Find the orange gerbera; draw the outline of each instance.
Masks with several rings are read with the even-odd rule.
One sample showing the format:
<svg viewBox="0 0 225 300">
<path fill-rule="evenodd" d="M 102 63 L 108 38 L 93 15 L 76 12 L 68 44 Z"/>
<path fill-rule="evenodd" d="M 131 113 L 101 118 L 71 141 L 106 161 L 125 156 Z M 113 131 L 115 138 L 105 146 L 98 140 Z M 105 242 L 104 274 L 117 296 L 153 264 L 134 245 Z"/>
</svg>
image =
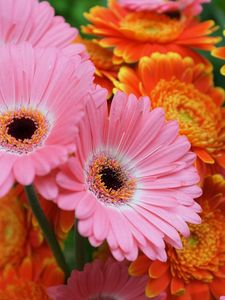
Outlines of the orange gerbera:
<svg viewBox="0 0 225 300">
<path fill-rule="evenodd" d="M 96 41 L 103 47 L 114 47 L 114 53 L 119 62 L 124 61 L 127 63 L 132 63 L 138 61 L 142 56 L 147 56 L 156 51 L 163 53 L 167 53 L 169 51 L 173 51 L 179 53 L 183 56 L 191 56 L 198 60 L 204 61 L 202 57 L 191 49 L 196 48 L 204 50 L 211 50 L 220 38 L 207 36 L 217 29 L 212 21 L 199 22 L 196 18 L 191 18 L 184 15 L 177 14 L 158 14 L 154 12 L 145 11 L 141 12 L 132 12 L 122 7 L 114 0 L 109 0 L 109 7 L 107 8 L 97 6 L 91 9 L 90 13 L 86 13 L 85 17 L 92 23 L 83 28 L 83 32 L 99 37 Z"/>
<path fill-rule="evenodd" d="M 9 263 L 16 266 L 20 263 L 22 259 L 31 254 L 39 253 L 42 249 L 42 247 L 47 247 L 42 233 L 28 205 L 22 186 L 18 185 L 13 187 L 7 195 L 0 199 L 0 270 L 4 268 Z M 56 205 L 41 198 L 41 203 L 47 217 L 55 228 L 59 239 L 64 238 L 66 233 L 72 226 L 74 219 L 73 214 L 69 213 L 59 210 Z"/>
<path fill-rule="evenodd" d="M 143 255 L 142 255 L 130 266 L 129 271 L 131 275 L 138 276 L 149 273 L 149 280 L 146 287 L 146 295 L 150 298 L 160 294 L 162 291 L 166 291 L 168 296 L 167 300 L 211 300 L 216 299 L 225 294 L 225 179 L 220 175 L 215 175 L 206 177 L 203 188 L 203 196 L 198 200 L 203 209 L 202 216 L 202 223 L 199 225 L 190 225 L 191 236 L 187 239 L 183 238 L 183 248 L 178 250 L 169 246 L 167 251 L 168 257 L 168 261 L 163 263 L 158 261 L 152 262 Z"/>
<path fill-rule="evenodd" d="M 117 74 L 120 67 L 112 63 L 113 57 L 113 53 L 111 50 L 102 48 L 102 47 L 92 40 L 83 39 L 79 36 L 76 40 L 76 41 L 85 45 L 88 53 L 90 55 L 90 59 L 93 63 L 95 67 L 95 77 L 94 82 L 99 85 L 108 90 L 108 96 L 109 98 L 112 94 L 112 90 L 114 86 L 112 82 L 114 80 L 117 78 Z"/>
<path fill-rule="evenodd" d="M 118 75 L 119 81 L 114 83 L 118 88 L 128 93 L 133 93 L 138 96 L 142 95 L 146 95 L 150 97 L 153 107 L 163 107 L 165 111 L 167 119 L 173 119 L 178 121 L 180 126 L 180 133 L 186 135 L 191 143 L 193 150 L 204 163 L 209 164 L 216 163 L 225 169 L 225 111 L 222 105 L 224 101 L 224 89 L 214 87 L 212 71 L 209 67 L 207 70 L 203 64 L 195 64 L 191 57 L 182 58 L 178 53 L 170 53 L 166 54 L 154 53 L 149 57 L 145 57 L 141 59 L 136 70 L 126 67 L 121 68 Z"/>
<path fill-rule="evenodd" d="M 221 47 L 213 49 L 212 54 L 214 56 L 225 60 L 225 47 Z M 223 67 L 221 68 L 221 72 L 224 76 L 225 74 L 225 65 L 223 65 Z M 225 37 L 225 31 L 224 29 L 223 34 Z"/>
<path fill-rule="evenodd" d="M 64 276 L 61 270 L 58 268 L 53 260 L 45 255 L 44 257 L 39 256 L 39 260 L 36 259 L 36 264 L 34 258 L 28 257 L 22 261 L 21 265 L 16 269 L 13 268 L 12 265 L 7 265 L 1 273 L 0 276 L 0 299 L 3 300 L 50 300 L 47 294 L 46 287 L 62 284 L 64 280 Z"/>
</svg>

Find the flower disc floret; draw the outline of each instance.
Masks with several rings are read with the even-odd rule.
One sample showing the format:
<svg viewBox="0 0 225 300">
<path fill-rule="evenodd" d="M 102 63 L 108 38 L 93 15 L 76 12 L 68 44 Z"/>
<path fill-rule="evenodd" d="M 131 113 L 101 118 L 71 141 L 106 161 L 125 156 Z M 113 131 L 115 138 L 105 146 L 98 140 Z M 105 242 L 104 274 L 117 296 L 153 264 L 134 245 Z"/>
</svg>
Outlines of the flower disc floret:
<svg viewBox="0 0 225 300">
<path fill-rule="evenodd" d="M 137 41 L 157 43 L 162 44 L 171 42 L 177 38 L 182 32 L 184 28 L 185 24 L 185 18 L 172 18 L 166 15 L 161 15 L 149 12 L 140 12 L 138 13 L 130 13 L 125 16 L 120 22 L 121 32 L 128 38 L 132 38 L 137 40 Z"/>
<path fill-rule="evenodd" d="M 50 125 L 46 116 L 43 115 L 40 111 L 31 109 L 22 108 L 14 111 L 7 111 L 4 113 L 0 114 L 0 144 L 2 149 L 8 149 L 8 151 L 12 153 L 23 154 L 31 152 L 37 147 L 41 147 L 50 129 Z"/>
<path fill-rule="evenodd" d="M 127 201 L 131 200 L 135 190 L 135 179 L 132 178 L 130 174 L 126 174 L 121 165 L 117 160 L 112 158 L 113 157 L 108 157 L 103 154 L 99 154 L 97 157 L 93 158 L 93 162 L 89 165 L 89 169 L 87 173 L 87 181 L 89 188 L 97 197 L 99 199 L 105 203 L 110 204 L 123 204 Z"/>
</svg>

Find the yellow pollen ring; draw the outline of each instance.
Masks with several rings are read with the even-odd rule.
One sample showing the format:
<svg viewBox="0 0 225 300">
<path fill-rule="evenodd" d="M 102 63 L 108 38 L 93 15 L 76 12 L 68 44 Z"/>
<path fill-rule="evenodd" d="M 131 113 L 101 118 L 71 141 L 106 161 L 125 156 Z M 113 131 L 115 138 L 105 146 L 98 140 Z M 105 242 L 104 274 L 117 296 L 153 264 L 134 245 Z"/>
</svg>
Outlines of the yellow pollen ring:
<svg viewBox="0 0 225 300">
<path fill-rule="evenodd" d="M 140 41 L 145 42 L 153 42 L 162 43 L 162 44 L 174 41 L 182 32 L 185 26 L 186 22 L 185 18 L 172 18 L 164 14 L 159 14 L 151 12 L 137 12 L 133 13 L 130 13 L 125 16 L 120 23 L 120 30 L 126 37 Z"/>
<path fill-rule="evenodd" d="M 130 200 L 134 193 L 136 185 L 136 180 L 128 175 L 122 168 L 119 162 L 112 158 L 108 157 L 104 155 L 100 155 L 96 158 L 95 158 L 89 166 L 88 176 L 87 177 L 87 181 L 89 188 L 102 202 L 110 204 L 123 204 Z M 115 177 L 115 181 L 118 183 L 118 188 L 109 187 L 103 178 L 104 174 L 103 173 L 105 169 L 110 170 Z"/>
<path fill-rule="evenodd" d="M 166 118 L 169 120 L 178 120 L 180 128 L 180 133 L 186 135 L 189 139 L 193 147 L 205 148 L 209 152 L 213 152 L 224 147 L 224 142 L 220 137 L 220 133 L 222 130 L 222 118 L 221 107 L 216 105 L 210 95 L 205 94 L 198 90 L 193 84 L 182 82 L 173 77 L 171 80 L 167 80 L 161 79 L 150 93 L 150 97 L 152 101 L 153 107 L 163 107 L 166 113 Z"/>
<path fill-rule="evenodd" d="M 188 283 L 193 280 L 199 280 L 208 283 L 212 281 L 214 277 L 213 274 L 219 272 L 220 267 L 225 265 L 225 233 L 224 226 L 225 222 L 223 214 L 219 210 L 203 216 L 203 223 L 198 225 L 189 224 L 191 233 L 189 238 L 182 237 L 183 248 L 181 249 L 168 248 L 168 256 L 170 260 L 171 267 L 171 271 L 173 275 L 184 280 L 184 282 Z"/>
<path fill-rule="evenodd" d="M 49 131 L 49 123 L 45 116 L 38 110 L 32 109 L 21 108 L 21 109 L 13 111 L 7 111 L 0 115 L 0 147 L 9 152 L 20 154 L 28 153 L 34 151 L 32 150 L 41 144 Z M 9 132 L 9 126 L 16 120 L 20 120 L 25 119 L 31 121 L 36 128 L 34 132 L 30 138 L 21 139 L 13 136 Z"/>
</svg>

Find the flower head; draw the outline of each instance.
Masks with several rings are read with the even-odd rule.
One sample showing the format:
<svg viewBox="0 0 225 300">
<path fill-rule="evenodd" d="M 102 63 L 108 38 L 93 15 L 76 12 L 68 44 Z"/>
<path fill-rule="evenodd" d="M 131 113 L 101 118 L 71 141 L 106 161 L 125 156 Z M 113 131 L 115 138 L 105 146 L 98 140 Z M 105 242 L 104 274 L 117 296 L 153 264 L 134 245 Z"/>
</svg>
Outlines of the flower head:
<svg viewBox="0 0 225 300">
<path fill-rule="evenodd" d="M 56 286 L 48 289 L 50 297 L 54 300 L 77 300 L 100 299 L 114 300 L 118 299 L 129 300 L 142 300 L 147 299 L 144 293 L 144 288 L 147 277 L 145 276 L 138 278 L 133 278 L 128 275 L 127 264 L 117 262 L 111 259 L 109 259 L 105 262 L 98 260 L 85 265 L 83 272 L 74 271 L 68 281 L 67 285 Z M 162 300 L 166 298 L 162 296 L 156 298 L 153 300 Z"/>
<path fill-rule="evenodd" d="M 146 287 L 146 293 L 148 297 L 153 297 L 159 294 L 163 291 L 167 291 L 169 300 L 175 299 L 179 300 L 184 299 L 188 299 L 192 300 L 197 299 L 201 300 L 210 299 L 216 299 L 225 294 L 225 281 L 224 277 L 225 265 L 225 207 L 224 199 L 225 193 L 225 179 L 220 175 L 215 175 L 206 177 L 203 188 L 203 196 L 198 200 L 203 210 L 201 216 L 203 222 L 199 225 L 190 225 L 191 234 L 189 238 L 182 238 L 183 245 L 183 249 L 175 249 L 171 247 L 167 248 L 168 257 L 168 261 L 164 263 L 158 261 L 152 262 L 142 255 L 130 267 L 130 273 L 137 276 L 149 273 L 149 281 Z"/>
<path fill-rule="evenodd" d="M 122 67 L 119 72 L 119 83 L 114 82 L 118 88 L 128 93 L 134 93 L 138 96 L 143 95 L 148 95 L 152 102 L 153 107 L 164 107 L 167 120 L 178 120 L 180 127 L 180 133 L 186 135 L 191 143 L 193 150 L 204 163 L 211 164 L 216 163 L 225 168 L 225 143 L 224 128 L 225 130 L 224 115 L 225 111 L 222 105 L 224 101 L 224 90 L 220 88 L 214 87 L 212 71 L 209 67 L 208 69 L 202 64 L 195 64 L 193 60 L 189 57 L 183 58 L 177 53 L 171 53 L 165 54 L 155 53 L 148 57 L 142 58 L 139 63 L 138 68 L 134 70 L 128 67 Z"/>
<path fill-rule="evenodd" d="M 205 50 L 211 50 L 220 38 L 207 36 L 217 29 L 214 25 L 213 21 L 200 22 L 194 18 L 190 18 L 183 14 L 179 14 L 176 16 L 169 14 L 159 14 L 155 12 L 147 11 L 133 12 L 120 6 L 115 0 L 110 0 L 108 8 L 98 7 L 91 8 L 90 13 L 85 14 L 86 18 L 92 23 L 83 28 L 83 32 L 99 37 L 95 40 L 101 46 L 107 48 L 113 48 L 114 54 L 117 58 L 117 61 L 124 61 L 127 63 L 132 63 L 138 61 L 141 57 L 150 55 L 154 52 L 158 51 L 162 53 L 166 53 L 172 51 L 179 53 L 183 56 L 191 56 L 197 61 L 202 61 L 207 62 L 198 54 L 191 49 L 195 48 Z"/>
<path fill-rule="evenodd" d="M 75 210 L 76 219 L 79 219 L 78 228 L 81 234 L 89 238 L 90 243 L 94 246 L 99 246 L 106 239 L 114 256 L 118 261 L 126 258 L 133 261 L 137 256 L 139 248 L 151 258 L 166 260 L 163 238 L 178 248 L 182 245 L 177 229 L 185 235 L 189 234 L 188 227 L 184 221 L 199 223 L 200 219 L 197 213 L 201 209 L 192 199 L 200 195 L 200 189 L 196 184 L 199 179 L 193 164 L 195 159 L 195 154 L 189 151 L 190 145 L 186 137 L 178 135 L 178 126 L 176 122 L 166 122 L 162 108 L 149 111 L 150 104 L 148 98 L 138 99 L 132 95 L 128 96 L 119 92 L 113 99 L 109 115 L 107 111 L 107 104 L 104 90 L 97 89 L 86 107 L 86 114 L 79 126 L 79 134 L 75 142 L 77 146 L 76 156 L 70 158 L 57 177 L 57 181 L 60 191 L 56 201 L 59 206 L 66 210 Z"/>
<path fill-rule="evenodd" d="M 217 57 L 225 60 L 225 47 L 221 47 L 213 49 L 212 54 L 215 57 Z M 224 75 L 225 75 L 225 65 L 223 65 L 223 67 L 221 69 L 221 74 Z M 223 34 L 225 37 L 225 31 L 224 29 Z"/>
<path fill-rule="evenodd" d="M 61 48 L 68 46 L 74 39 L 77 35 L 78 31 L 70 26 L 62 17 L 54 16 L 54 8 L 46 1 L 39 2 L 38 0 L 7 0 L 7 5 L 4 0 L 0 0 L 0 22 L 1 26 L 0 35 L 0 44 L 7 44 L 11 43 L 16 44 L 27 41 L 35 47 L 49 47 L 53 46 Z M 77 53 L 81 53 L 84 51 L 84 47 L 80 43 L 76 47 Z"/>
<path fill-rule="evenodd" d="M 18 46 L 2 46 L 0 49 L 0 85 L 1 89 L 0 102 L 0 167 L 5 171 L 1 173 L 0 180 L 0 196 L 4 195 L 11 187 L 15 180 L 24 186 L 32 183 L 36 175 L 41 176 L 48 174 L 51 169 L 66 161 L 69 153 L 74 150 L 74 139 L 73 137 L 77 130 L 76 126 L 82 114 L 82 107 L 92 85 L 93 75 L 94 70 L 92 64 L 87 61 L 82 63 L 80 55 L 74 55 L 71 51 L 69 57 L 67 51 L 62 50 L 58 50 L 54 48 L 36 49 L 27 44 L 23 44 Z"/>
<path fill-rule="evenodd" d="M 170 11 L 183 11 L 192 15 L 196 15 L 200 13 L 202 9 L 202 8 L 201 4 L 210 2 L 210 0 L 180 0 L 176 1 L 160 0 L 120 0 L 118 1 L 120 5 L 131 10 L 138 11 L 142 11 L 146 10 L 151 11 L 155 11 L 159 13 L 162 13 Z"/>
</svg>

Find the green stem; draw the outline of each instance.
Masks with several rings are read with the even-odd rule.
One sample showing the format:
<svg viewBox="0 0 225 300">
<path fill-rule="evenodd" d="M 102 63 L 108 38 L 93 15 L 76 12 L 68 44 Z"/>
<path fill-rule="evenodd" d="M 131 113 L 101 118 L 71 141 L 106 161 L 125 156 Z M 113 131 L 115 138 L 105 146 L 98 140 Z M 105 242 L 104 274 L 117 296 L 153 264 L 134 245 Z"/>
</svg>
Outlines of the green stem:
<svg viewBox="0 0 225 300">
<path fill-rule="evenodd" d="M 75 249 L 75 269 L 82 271 L 85 263 L 85 238 L 80 235 L 77 227 L 78 223 L 76 220 L 74 228 Z"/>
<path fill-rule="evenodd" d="M 25 186 L 25 191 L 31 208 L 38 222 L 51 249 L 60 268 L 64 271 L 66 279 L 68 278 L 70 273 L 62 251 L 56 237 L 53 229 L 51 225 L 47 219 L 39 203 L 39 201 L 36 193 L 32 185 L 27 185 L 29 186 Z"/>
</svg>

